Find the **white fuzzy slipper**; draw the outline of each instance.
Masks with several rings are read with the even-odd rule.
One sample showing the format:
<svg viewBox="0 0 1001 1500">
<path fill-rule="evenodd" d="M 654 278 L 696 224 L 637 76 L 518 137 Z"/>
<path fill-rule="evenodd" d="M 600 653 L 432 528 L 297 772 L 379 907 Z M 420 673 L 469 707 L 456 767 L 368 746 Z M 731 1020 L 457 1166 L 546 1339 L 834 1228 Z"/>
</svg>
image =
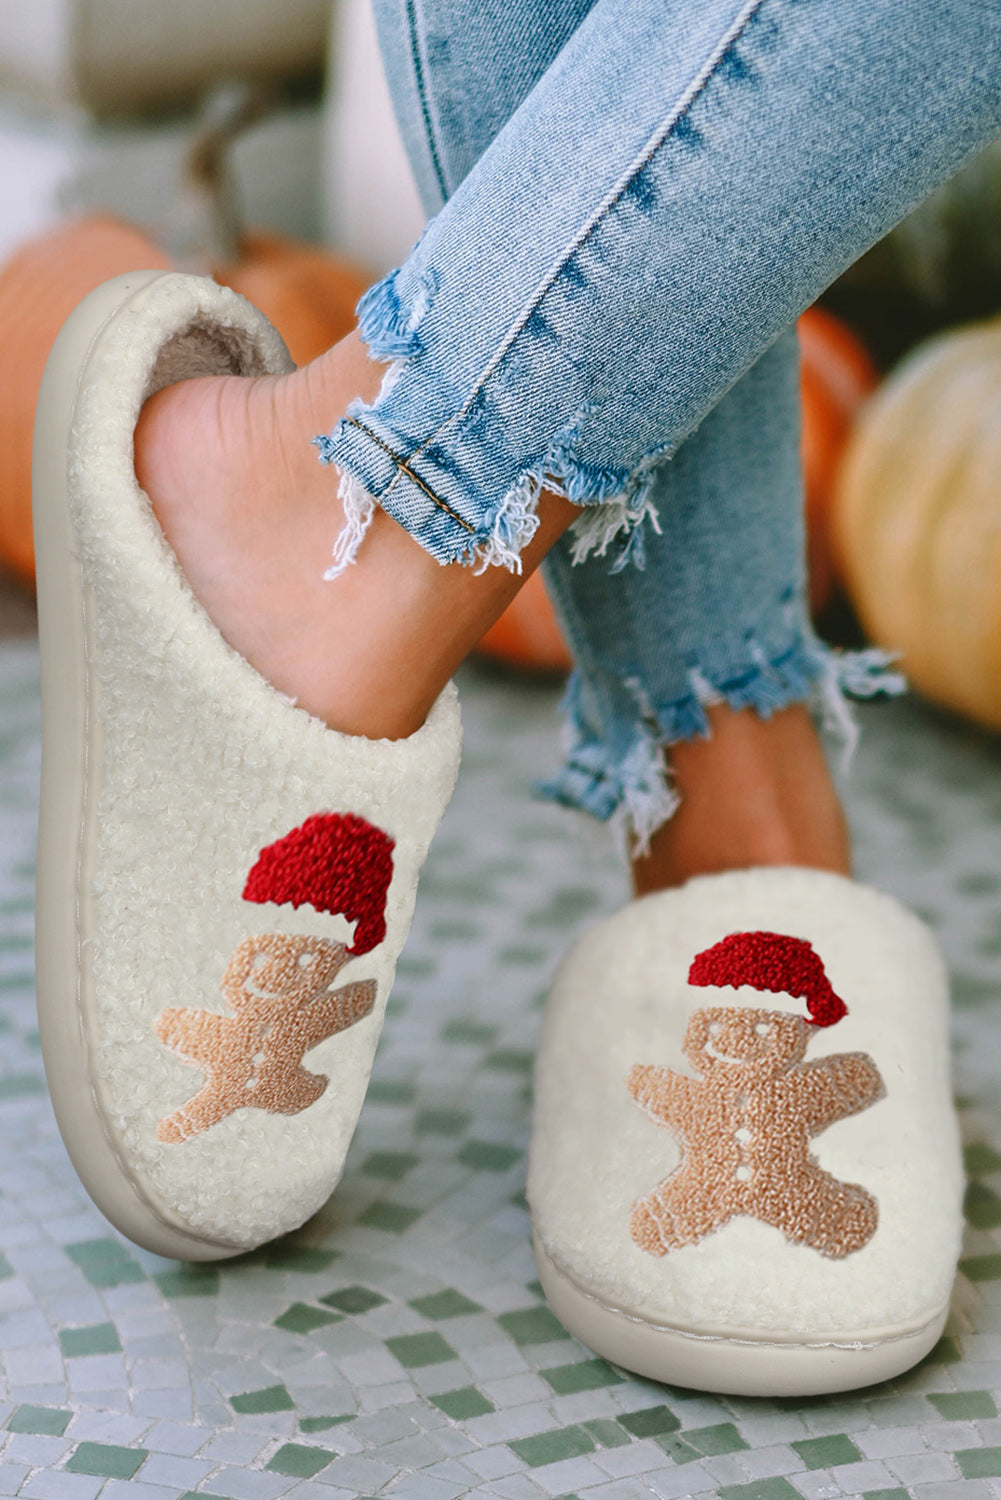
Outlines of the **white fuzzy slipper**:
<svg viewBox="0 0 1001 1500">
<path fill-rule="evenodd" d="M 859 1387 L 898 1375 L 926 1355 L 943 1330 L 960 1244 L 963 1176 L 951 1091 L 947 981 L 936 946 L 925 925 L 890 898 L 835 874 L 771 867 L 694 879 L 682 888 L 642 899 L 589 932 L 565 959 L 550 996 L 536 1076 L 536 1114 L 528 1183 L 540 1277 L 553 1308 L 569 1330 L 607 1359 L 643 1375 L 685 1387 L 747 1395 L 804 1395 Z"/>
<path fill-rule="evenodd" d="M 273 375 L 293 368 L 284 345 L 268 322 L 241 298 L 204 278 L 147 272 L 117 277 L 87 297 L 64 326 L 48 362 L 36 421 L 34 495 L 42 676 L 43 752 L 36 919 L 37 991 L 44 1062 L 60 1130 L 82 1181 L 107 1218 L 135 1241 L 167 1257 L 210 1259 L 236 1254 L 299 1225 L 323 1204 L 338 1180 L 362 1103 L 396 963 L 411 921 L 419 869 L 453 787 L 460 747 L 458 704 L 450 684 L 419 731 L 403 742 L 371 741 L 335 733 L 277 692 L 226 643 L 193 596 L 134 476 L 132 439 L 146 397 L 172 381 L 210 374 Z"/>
</svg>

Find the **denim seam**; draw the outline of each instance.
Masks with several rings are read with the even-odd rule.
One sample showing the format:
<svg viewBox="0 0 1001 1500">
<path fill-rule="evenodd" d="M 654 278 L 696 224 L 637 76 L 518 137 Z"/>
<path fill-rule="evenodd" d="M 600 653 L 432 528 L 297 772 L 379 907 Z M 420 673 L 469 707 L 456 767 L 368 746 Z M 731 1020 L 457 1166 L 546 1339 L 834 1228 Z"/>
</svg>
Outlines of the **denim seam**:
<svg viewBox="0 0 1001 1500">
<path fill-rule="evenodd" d="M 346 425 L 355 426 L 381 448 L 390 458 L 396 466 L 397 473 L 382 493 L 380 500 L 392 489 L 401 475 L 407 477 L 440 509 L 447 514 L 468 532 L 475 533 L 476 528 L 464 519 L 431 489 L 408 465 L 408 461 L 401 457 L 373 431 L 356 417 L 350 416 L 343 419 Z"/>
<path fill-rule="evenodd" d="M 628 190 L 629 186 L 666 143 L 671 132 L 705 91 L 717 72 L 729 48 L 738 40 L 765 5 L 767 0 L 748 0 L 737 19 L 718 42 L 715 50 L 705 62 L 688 89 L 627 170 L 625 175 L 602 203 L 526 306 L 503 340 L 458 412 L 439 425 L 409 456 L 413 459 L 437 440 L 448 426 L 463 419 L 478 397 L 485 383 L 500 365 L 507 353 L 562 272 Z"/>
<path fill-rule="evenodd" d="M 643 568 L 642 522 L 649 520 L 658 531 L 656 508 L 650 497 L 655 465 L 670 454 L 671 444 L 660 444 L 626 475 L 621 492 L 611 498 L 590 493 L 592 486 L 584 482 L 584 467 L 566 445 L 568 432 L 565 427 L 540 461 L 529 465 L 487 519 L 489 527 L 480 559 L 481 568 L 497 562 L 520 573 L 520 553 L 537 528 L 536 504 L 545 484 L 584 507 L 572 558 L 578 563 L 593 550 L 603 556 L 612 540 L 625 529 L 630 541 L 615 565 L 616 572 L 630 562 Z M 375 438 L 396 467 L 396 475 L 383 492 L 384 500 L 400 477 L 409 477 L 442 513 L 457 521 L 467 534 L 479 538 L 484 528 L 466 522 L 417 475 L 412 465 L 434 445 L 449 427 L 458 429 L 482 396 L 486 383 L 501 364 L 542 301 L 571 262 L 692 109 L 719 71 L 727 54 L 768 1 L 745 0 L 737 16 L 716 43 L 689 84 L 615 186 L 555 264 L 500 343 L 458 410 L 441 422 L 403 457 Z M 363 501 L 356 496 L 350 536 L 338 545 L 338 570 L 352 561 L 366 525 Z M 390 298 L 390 312 L 397 299 L 394 272 L 365 296 L 372 316 L 384 296 Z M 407 328 L 408 352 L 415 354 L 416 318 Z M 351 418 L 363 433 L 375 437 L 352 413 Z"/>
<path fill-rule="evenodd" d="M 449 194 L 436 143 L 426 86 L 423 63 L 420 52 L 415 0 L 406 0 L 406 10 L 411 56 L 417 93 L 425 129 L 426 140 L 434 172 L 443 201 L 447 201 Z"/>
</svg>

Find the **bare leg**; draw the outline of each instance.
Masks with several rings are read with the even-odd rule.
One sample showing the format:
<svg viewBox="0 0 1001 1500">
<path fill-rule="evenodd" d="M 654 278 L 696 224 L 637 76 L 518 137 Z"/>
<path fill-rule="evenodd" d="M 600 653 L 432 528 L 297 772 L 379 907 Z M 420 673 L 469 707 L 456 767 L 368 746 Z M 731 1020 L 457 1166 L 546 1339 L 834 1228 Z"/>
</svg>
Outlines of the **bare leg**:
<svg viewBox="0 0 1001 1500">
<path fill-rule="evenodd" d="M 135 433 L 135 465 L 138 478 L 194 592 L 225 638 L 272 684 L 335 729 L 372 738 L 400 738 L 419 728 L 444 684 L 578 511 L 561 497 L 545 495 L 539 507 L 540 529 L 524 555 L 522 576 L 494 567 L 479 575 L 471 568 L 439 565 L 388 515 L 378 510 L 355 565 L 334 581 L 322 579 L 343 521 L 335 473 L 321 465 L 310 439 L 333 425 L 354 396 L 374 398 L 385 370 L 371 361 L 358 337 L 352 334 L 311 365 L 285 377 L 250 380 L 233 377 L 202 379 L 167 387 L 144 406 Z"/>
<path fill-rule="evenodd" d="M 737 711 L 722 705 L 708 710 L 713 738 L 685 742 L 672 747 L 670 757 L 682 803 L 673 817 L 653 834 L 649 854 L 632 862 L 633 882 L 637 896 L 680 884 L 691 876 L 759 865 L 798 865 L 850 874 L 850 852 L 845 822 L 820 743 L 806 708 L 795 704 L 764 721 L 749 709 Z"/>
</svg>

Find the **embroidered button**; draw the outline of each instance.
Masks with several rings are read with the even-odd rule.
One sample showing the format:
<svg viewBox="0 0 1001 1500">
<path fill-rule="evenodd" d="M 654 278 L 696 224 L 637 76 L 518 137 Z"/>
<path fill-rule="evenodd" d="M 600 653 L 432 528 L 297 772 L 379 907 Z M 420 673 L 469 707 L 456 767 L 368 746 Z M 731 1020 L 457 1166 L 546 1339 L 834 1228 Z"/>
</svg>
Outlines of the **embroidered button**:
<svg viewBox="0 0 1001 1500">
<path fill-rule="evenodd" d="M 818 956 L 806 941 L 770 933 L 734 934 L 697 957 L 690 970 L 691 983 L 781 989 L 806 1000 L 810 1020 L 788 1012 L 741 1008 L 705 1008 L 690 1016 L 683 1049 L 698 1076 L 694 1079 L 663 1066 L 636 1065 L 627 1082 L 635 1101 L 657 1122 L 677 1134 L 685 1151 L 677 1170 L 633 1205 L 630 1234 L 641 1249 L 657 1256 L 697 1242 L 739 1215 L 753 1216 L 828 1257 L 837 1259 L 864 1247 L 878 1228 L 878 1203 L 863 1186 L 842 1182 L 823 1169 L 809 1151 L 809 1140 L 831 1124 L 871 1106 L 886 1092 L 877 1066 L 865 1053 L 840 1054 L 804 1062 L 813 1026 L 834 1024 L 848 1009 L 831 987 Z"/>
<path fill-rule="evenodd" d="M 328 1080 L 302 1067 L 304 1053 L 370 1014 L 377 998 L 375 980 L 361 980 L 332 992 L 328 985 L 352 955 L 368 953 L 386 937 L 385 907 L 393 870 L 393 841 L 381 830 L 354 814 L 318 813 L 261 851 L 248 876 L 242 896 L 249 902 L 313 906 L 318 911 L 342 914 L 356 925 L 352 947 L 315 937 L 268 933 L 246 937 L 235 949 L 220 983 L 230 1015 L 194 1008 L 165 1009 L 153 1022 L 158 1038 L 184 1061 L 202 1070 L 205 1084 L 189 1101 L 158 1122 L 157 1139 L 178 1145 L 242 1108 L 258 1108 L 272 1113 L 297 1114 L 317 1101 L 327 1089 Z"/>
</svg>

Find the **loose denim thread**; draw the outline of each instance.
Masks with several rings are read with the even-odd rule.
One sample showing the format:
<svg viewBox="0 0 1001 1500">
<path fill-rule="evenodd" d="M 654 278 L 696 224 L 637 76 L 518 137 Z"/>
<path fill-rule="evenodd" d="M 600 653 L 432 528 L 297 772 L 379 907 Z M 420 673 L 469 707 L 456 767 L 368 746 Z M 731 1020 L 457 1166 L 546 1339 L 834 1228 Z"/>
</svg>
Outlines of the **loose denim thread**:
<svg viewBox="0 0 1001 1500">
<path fill-rule="evenodd" d="M 796 702 L 805 702 L 819 715 L 822 727 L 842 741 L 841 774 L 847 774 L 858 745 L 859 732 L 845 695 L 867 698 L 881 693 L 894 696 L 906 691 L 906 679 L 891 669 L 895 656 L 875 648 L 840 654 L 817 640 L 800 638 L 787 651 L 769 660 L 756 642 L 750 643 L 754 665 L 738 678 L 714 685 L 698 666 L 688 670 L 689 694 L 656 708 L 640 680 L 630 678 L 623 682 L 634 701 L 637 716 L 633 742 L 624 755 L 616 753 L 584 716 L 577 673 L 571 678 L 563 705 L 565 764 L 557 776 L 533 789 L 544 798 L 587 813 L 610 824 L 623 857 L 629 859 L 649 853 L 651 836 L 676 812 L 681 800 L 672 780 L 664 746 L 712 735 L 705 708 L 724 703 L 732 709 L 751 708 L 763 719 Z"/>
<path fill-rule="evenodd" d="M 602 557 L 621 534 L 628 539 L 610 568 L 615 574 L 631 563 L 642 570 L 645 560 L 642 532 L 645 523 L 660 533 L 659 515 L 651 497 L 655 468 L 670 455 L 664 447 L 644 456 L 632 470 L 599 466 L 579 460 L 574 450 L 581 420 L 593 411 L 589 408 L 573 417 L 554 439 L 542 460 L 525 471 L 504 497 L 491 518 L 487 532 L 458 549 L 452 560 L 482 572 L 489 566 L 502 566 L 519 575 L 522 570 L 520 554 L 538 530 L 537 506 L 544 488 L 585 509 L 572 524 L 574 564 L 582 561 L 593 552 Z M 358 304 L 359 332 L 373 358 L 390 362 L 374 407 L 399 379 L 409 360 L 421 352 L 419 328 L 432 303 L 437 284 L 432 272 L 422 277 L 411 307 L 406 306 L 397 288 L 398 271 L 393 271 L 366 291 Z M 332 566 L 322 575 L 326 581 L 339 577 L 354 561 L 372 518 L 376 499 L 347 471 L 342 469 L 338 495 L 345 509 L 345 525 L 335 541 Z M 407 473 L 439 508 L 470 529 L 443 500 L 391 454 L 401 473 Z M 322 463 L 334 464 L 336 434 L 312 439 Z M 358 420 L 354 405 L 344 420 Z"/>
</svg>

